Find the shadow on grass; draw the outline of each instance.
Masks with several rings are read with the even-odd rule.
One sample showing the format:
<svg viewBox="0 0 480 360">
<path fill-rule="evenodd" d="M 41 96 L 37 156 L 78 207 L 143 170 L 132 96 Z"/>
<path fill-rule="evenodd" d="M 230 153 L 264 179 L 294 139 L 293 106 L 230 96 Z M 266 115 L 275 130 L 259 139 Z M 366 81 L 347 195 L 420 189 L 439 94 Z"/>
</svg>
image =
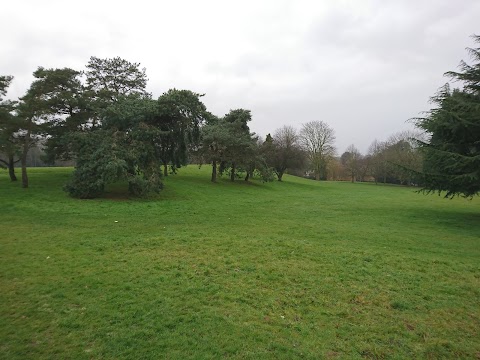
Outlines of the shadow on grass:
<svg viewBox="0 0 480 360">
<path fill-rule="evenodd" d="M 417 207 L 413 207 L 408 210 L 411 217 L 420 220 L 434 224 L 440 228 L 447 229 L 456 232 L 464 232 L 468 234 L 478 234 L 478 238 L 480 243 L 480 212 L 473 210 L 466 209 L 464 210 L 440 209 L 425 208 L 421 209 Z"/>
</svg>

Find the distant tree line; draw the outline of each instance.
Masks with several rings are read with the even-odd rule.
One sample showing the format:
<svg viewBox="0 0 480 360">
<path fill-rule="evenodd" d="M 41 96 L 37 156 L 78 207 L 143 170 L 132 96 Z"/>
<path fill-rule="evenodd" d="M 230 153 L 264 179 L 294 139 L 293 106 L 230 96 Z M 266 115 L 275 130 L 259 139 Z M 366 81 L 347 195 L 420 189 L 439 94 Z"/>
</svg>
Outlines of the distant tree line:
<svg viewBox="0 0 480 360">
<path fill-rule="evenodd" d="M 163 185 L 162 179 L 188 163 L 212 164 L 211 182 L 216 182 L 219 176 L 227 174 L 232 182 L 241 177 L 246 181 L 256 175 L 265 181 L 282 180 L 285 173 L 310 177 L 317 180 L 369 181 L 407 185 L 421 185 L 425 191 L 445 192 L 447 196 L 461 195 L 472 196 L 480 192 L 480 53 L 478 48 L 468 50 L 475 62 L 472 66 L 462 61 L 460 72 L 448 72 L 448 76 L 464 84 L 463 89 L 451 89 L 447 83 L 432 100 L 437 107 L 431 110 L 425 118 L 414 119 L 419 131 L 400 132 L 383 141 L 373 140 L 367 154 L 363 154 L 352 144 L 339 157 L 336 150 L 334 129 L 321 120 L 304 123 L 299 131 L 290 126 L 284 126 L 262 139 L 250 131 L 251 111 L 246 109 L 233 109 L 221 118 L 209 112 L 201 100 L 203 95 L 187 90 L 171 89 L 155 99 L 146 90 L 147 81 L 146 70 L 139 65 L 120 58 L 106 59 L 91 57 L 83 72 L 68 68 L 54 69 L 38 68 L 33 74 L 35 79 L 24 96 L 15 101 L 4 99 L 13 76 L 0 76 L 0 166 L 8 169 L 11 181 L 16 181 L 15 166 L 20 163 L 23 187 L 28 187 L 27 167 L 58 162 L 75 163 L 75 170 L 65 189 L 73 197 L 90 198 L 100 196 L 109 184 L 119 181 L 127 182 L 130 193 L 141 196 L 160 191 Z M 474 36 L 475 42 L 480 42 L 480 37 Z"/>
</svg>

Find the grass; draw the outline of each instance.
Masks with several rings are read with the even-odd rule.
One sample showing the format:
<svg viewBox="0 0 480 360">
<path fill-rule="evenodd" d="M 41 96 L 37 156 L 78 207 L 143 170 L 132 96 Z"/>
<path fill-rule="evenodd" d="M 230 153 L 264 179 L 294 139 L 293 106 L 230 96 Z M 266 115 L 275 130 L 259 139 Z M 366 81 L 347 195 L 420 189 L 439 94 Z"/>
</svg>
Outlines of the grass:
<svg viewBox="0 0 480 360">
<path fill-rule="evenodd" d="M 209 169 L 190 166 L 167 179 L 164 191 L 154 200 L 134 200 L 124 196 L 115 187 L 105 199 L 79 200 L 70 198 L 60 189 L 72 170 L 39 168 L 30 170 L 31 188 L 25 189 L 8 181 L 6 171 L 0 172 L 0 317 L 0 358 L 5 359 L 177 359 L 202 359 L 225 358 L 244 359 L 339 358 L 397 359 L 412 358 L 480 358 L 480 200 L 451 199 L 417 194 L 412 188 L 331 182 L 319 182 L 286 176 L 283 183 L 209 182 Z"/>
</svg>

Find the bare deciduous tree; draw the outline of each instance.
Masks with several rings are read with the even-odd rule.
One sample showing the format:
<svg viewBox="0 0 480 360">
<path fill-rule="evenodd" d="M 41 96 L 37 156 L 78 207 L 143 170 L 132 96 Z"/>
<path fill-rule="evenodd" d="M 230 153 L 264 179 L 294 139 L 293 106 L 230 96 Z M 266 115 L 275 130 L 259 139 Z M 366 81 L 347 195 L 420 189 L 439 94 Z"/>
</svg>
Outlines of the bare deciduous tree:
<svg viewBox="0 0 480 360">
<path fill-rule="evenodd" d="M 371 169 L 371 173 L 374 178 L 376 183 L 381 179 L 386 184 L 386 180 L 388 171 L 388 165 L 387 161 L 386 154 L 387 143 L 379 141 L 376 138 L 372 143 L 369 148 L 368 153 L 371 159 L 371 163 L 370 167 Z"/>
<path fill-rule="evenodd" d="M 342 155 L 341 158 L 342 165 L 344 166 L 348 173 L 350 177 L 352 182 L 355 182 L 360 171 L 362 156 L 358 149 L 352 144 L 346 150 Z"/>
<path fill-rule="evenodd" d="M 311 167 L 314 172 L 316 181 L 326 177 L 328 164 L 335 155 L 336 150 L 334 145 L 335 137 L 334 130 L 329 125 L 322 121 L 314 121 L 303 124 L 300 135 L 302 145 L 307 154 Z"/>
<path fill-rule="evenodd" d="M 285 126 L 276 130 L 270 144 L 266 143 L 264 147 L 266 151 L 268 165 L 272 167 L 279 181 L 282 181 L 282 177 L 287 169 L 293 169 L 302 167 L 304 160 L 304 153 L 299 143 L 299 136 L 296 130 L 290 126 Z"/>
<path fill-rule="evenodd" d="M 418 149 L 418 139 L 422 139 L 423 134 L 417 131 L 402 131 L 391 136 L 387 141 L 388 145 L 387 151 L 387 159 L 391 166 L 392 173 L 398 180 L 400 184 L 411 185 L 412 181 L 413 181 L 412 176 L 415 172 L 421 171 L 423 158 L 421 153 Z"/>
</svg>

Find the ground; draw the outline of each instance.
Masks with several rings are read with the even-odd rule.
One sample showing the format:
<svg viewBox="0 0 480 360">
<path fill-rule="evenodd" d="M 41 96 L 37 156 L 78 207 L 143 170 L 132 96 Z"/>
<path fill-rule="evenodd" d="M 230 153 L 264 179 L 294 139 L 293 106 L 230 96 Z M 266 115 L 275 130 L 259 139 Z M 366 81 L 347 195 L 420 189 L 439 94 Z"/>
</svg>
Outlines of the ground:
<svg viewBox="0 0 480 360">
<path fill-rule="evenodd" d="M 413 188 L 342 182 L 315 182 L 286 175 L 282 183 L 209 181 L 209 167 L 188 166 L 166 180 L 164 191 L 156 199 L 130 200 L 119 183 L 103 199 L 81 200 L 69 198 L 61 189 L 72 169 L 31 169 L 31 188 L 25 189 L 8 181 L 6 172 L 0 172 L 0 260 L 2 265 L 0 272 L 0 358 L 11 359 L 93 358 L 98 359 L 140 358 L 199 359 L 224 358 L 248 359 L 335 358 L 480 358 L 480 200 L 458 198 L 447 200 L 435 195 L 421 195 Z"/>
</svg>

